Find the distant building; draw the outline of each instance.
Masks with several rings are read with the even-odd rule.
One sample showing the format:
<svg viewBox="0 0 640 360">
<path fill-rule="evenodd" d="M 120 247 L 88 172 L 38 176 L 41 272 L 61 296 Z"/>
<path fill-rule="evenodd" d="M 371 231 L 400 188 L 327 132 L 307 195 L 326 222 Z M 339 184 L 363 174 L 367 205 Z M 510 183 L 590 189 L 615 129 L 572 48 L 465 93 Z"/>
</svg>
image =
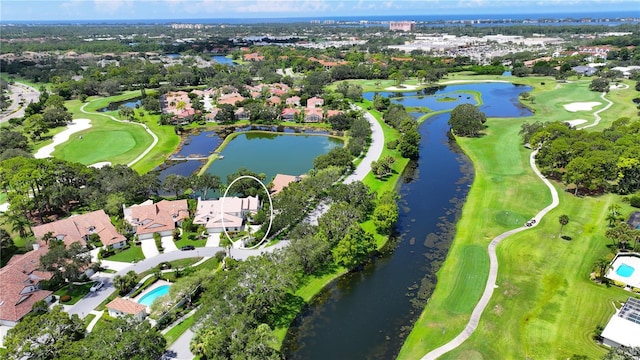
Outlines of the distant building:
<svg viewBox="0 0 640 360">
<path fill-rule="evenodd" d="M 640 300 L 630 297 L 620 310 L 611 318 L 602 333 L 603 341 L 604 344 L 611 347 L 640 347 Z"/>
<path fill-rule="evenodd" d="M 587 76 L 593 76 L 597 71 L 597 69 L 593 67 L 587 66 L 576 66 L 571 69 L 577 73 L 577 74 Z"/>
<path fill-rule="evenodd" d="M 415 21 L 392 21 L 389 23 L 389 27 L 391 31 L 405 31 L 403 32 L 415 31 L 416 23 Z"/>
</svg>

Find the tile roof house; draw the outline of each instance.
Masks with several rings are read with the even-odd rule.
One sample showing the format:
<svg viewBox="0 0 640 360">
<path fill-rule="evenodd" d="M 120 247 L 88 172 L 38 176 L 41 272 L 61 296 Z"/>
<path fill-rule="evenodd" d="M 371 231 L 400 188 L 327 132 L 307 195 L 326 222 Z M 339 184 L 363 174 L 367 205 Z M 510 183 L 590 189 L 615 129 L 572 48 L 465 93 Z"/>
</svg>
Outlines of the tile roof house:
<svg viewBox="0 0 640 360">
<path fill-rule="evenodd" d="M 286 108 L 282 110 L 281 114 L 281 118 L 282 120 L 291 121 L 295 121 L 296 115 L 302 112 L 298 109 L 288 108 Z"/>
<path fill-rule="evenodd" d="M 21 255 L 14 255 L 6 265 L 0 269 L 0 325 L 3 325 L 12 327 L 32 310 L 34 304 L 40 300 L 51 301 L 52 291 L 42 290 L 40 280 L 48 280 L 52 278 L 52 273 L 38 270 L 40 262 L 40 257 L 48 252 L 48 246 L 43 246 L 35 245 L 33 250 Z"/>
<path fill-rule="evenodd" d="M 312 97 L 307 100 L 307 106 L 308 108 L 312 108 L 319 107 L 324 105 L 324 99 L 317 97 Z"/>
<path fill-rule="evenodd" d="M 234 92 L 235 93 L 225 94 L 221 96 L 217 99 L 218 104 L 229 104 L 234 105 L 238 102 L 245 100 L 243 96 L 238 93 Z"/>
<path fill-rule="evenodd" d="M 66 246 L 68 246 L 75 242 L 79 242 L 81 245 L 86 246 L 86 244 L 92 234 L 98 234 L 103 245 L 115 248 L 120 248 L 126 245 L 126 239 L 123 235 L 119 233 L 111 223 L 109 216 L 102 210 L 99 210 L 79 215 L 74 215 L 68 218 L 34 227 L 32 228 L 35 238 L 41 240 L 48 232 L 57 239 L 63 241 Z"/>
<path fill-rule="evenodd" d="M 126 208 L 123 204 L 124 217 L 134 228 L 134 230 L 138 236 L 139 240 L 144 240 L 153 238 L 153 233 L 158 233 L 162 236 L 171 236 L 176 225 L 180 225 L 181 221 L 189 216 L 187 201 L 183 200 L 176 200 L 172 201 L 164 200 L 154 204 L 152 200 L 148 200 L 143 203 Z"/>
<path fill-rule="evenodd" d="M 307 122 L 321 122 L 323 118 L 323 110 L 320 108 L 307 108 L 305 111 L 304 121 Z"/>
<path fill-rule="evenodd" d="M 277 174 L 274 178 L 271 183 L 270 190 L 271 195 L 276 195 L 280 192 L 292 182 L 299 182 L 305 175 L 296 176 L 283 174 Z"/>
<path fill-rule="evenodd" d="M 338 115 L 342 114 L 342 111 L 338 110 L 327 110 L 326 115 L 327 118 Z"/>
<path fill-rule="evenodd" d="M 106 305 L 109 315 L 113 317 L 120 317 L 129 315 L 141 321 L 145 318 L 146 314 L 146 306 L 135 302 L 131 300 L 120 298 L 116 298 Z"/>
<path fill-rule="evenodd" d="M 286 99 L 286 104 L 290 106 L 300 106 L 300 102 L 301 98 L 298 96 L 293 96 Z"/>
<path fill-rule="evenodd" d="M 245 217 L 249 214 L 256 213 L 260 207 L 260 202 L 258 196 L 242 198 L 236 197 L 227 197 L 222 200 L 203 200 L 199 198 L 193 223 L 205 225 L 209 233 L 219 233 L 223 231 L 223 227 L 222 223 L 224 220 L 224 226 L 227 231 L 237 231 L 241 230 Z"/>
</svg>

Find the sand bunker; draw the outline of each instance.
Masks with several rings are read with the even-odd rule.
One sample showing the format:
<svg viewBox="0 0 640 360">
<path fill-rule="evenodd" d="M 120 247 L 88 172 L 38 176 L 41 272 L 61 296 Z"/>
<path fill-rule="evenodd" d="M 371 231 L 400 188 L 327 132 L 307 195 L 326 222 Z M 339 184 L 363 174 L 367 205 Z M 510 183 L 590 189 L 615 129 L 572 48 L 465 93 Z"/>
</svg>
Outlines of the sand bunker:
<svg viewBox="0 0 640 360">
<path fill-rule="evenodd" d="M 564 108 L 568 111 L 572 112 L 581 111 L 588 111 L 592 110 L 592 108 L 596 106 L 601 105 L 601 102 L 576 102 L 564 105 Z"/>
<path fill-rule="evenodd" d="M 73 133 L 74 133 L 91 128 L 90 119 L 74 119 L 71 123 L 67 125 L 67 129 L 53 136 L 53 143 L 45 146 L 41 148 L 34 154 L 34 158 L 40 159 L 50 157 L 56 146 L 67 141 Z"/>
<path fill-rule="evenodd" d="M 572 127 L 574 127 L 582 124 L 587 122 L 587 120 L 581 119 L 577 119 L 573 120 L 566 121 L 564 122 L 568 124 Z"/>
<path fill-rule="evenodd" d="M 414 90 L 419 88 L 419 86 L 413 85 L 402 84 L 401 87 L 397 87 L 393 86 L 392 87 L 388 87 L 384 90 L 395 91 Z"/>
<path fill-rule="evenodd" d="M 101 168 L 105 166 L 111 166 L 111 162 L 106 161 L 104 162 L 100 162 L 89 165 L 89 167 L 97 168 Z"/>
</svg>

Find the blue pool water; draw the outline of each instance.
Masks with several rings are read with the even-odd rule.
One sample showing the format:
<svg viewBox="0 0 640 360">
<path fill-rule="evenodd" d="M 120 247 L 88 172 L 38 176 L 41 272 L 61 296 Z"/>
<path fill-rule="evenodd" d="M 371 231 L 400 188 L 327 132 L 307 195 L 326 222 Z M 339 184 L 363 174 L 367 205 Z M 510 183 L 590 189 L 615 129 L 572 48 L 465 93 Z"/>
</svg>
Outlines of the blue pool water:
<svg viewBox="0 0 640 360">
<path fill-rule="evenodd" d="M 623 263 L 617 268 L 616 272 L 619 276 L 624 277 L 629 277 L 634 273 L 635 269 L 632 267 L 628 265 Z"/>
<path fill-rule="evenodd" d="M 139 303 L 146 306 L 151 306 L 151 305 L 155 299 L 161 296 L 166 295 L 169 291 L 170 285 L 163 285 L 154 289 L 140 298 L 137 303 Z"/>
</svg>

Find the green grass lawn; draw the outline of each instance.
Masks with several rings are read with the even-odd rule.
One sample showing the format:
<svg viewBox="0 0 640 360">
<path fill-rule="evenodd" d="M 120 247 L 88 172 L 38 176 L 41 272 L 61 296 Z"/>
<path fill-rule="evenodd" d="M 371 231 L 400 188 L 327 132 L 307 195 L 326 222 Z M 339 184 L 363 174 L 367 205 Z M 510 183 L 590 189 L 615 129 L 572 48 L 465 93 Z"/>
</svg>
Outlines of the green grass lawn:
<svg viewBox="0 0 640 360">
<path fill-rule="evenodd" d="M 105 259 L 105 260 L 116 261 L 131 263 L 135 261 L 140 261 L 145 258 L 142 250 L 141 246 L 132 245 L 130 248 L 116 254 Z"/>
<path fill-rule="evenodd" d="M 191 316 L 178 324 L 166 333 L 164 336 L 167 342 L 167 347 L 173 343 L 188 329 L 195 323 L 195 316 Z"/>
<path fill-rule="evenodd" d="M 189 233 L 183 233 L 183 235 L 180 240 L 174 242 L 176 246 L 179 250 L 180 249 L 184 246 L 190 245 L 196 247 L 204 247 L 206 244 L 207 240 L 206 238 L 200 239 L 190 240 L 188 237 Z"/>
<path fill-rule="evenodd" d="M 89 314 L 83 319 L 84 323 L 85 329 L 88 327 L 91 322 L 96 316 L 95 314 Z"/>
<path fill-rule="evenodd" d="M 91 283 L 80 285 L 74 285 L 72 290 L 68 284 L 59 290 L 54 292 L 54 295 L 58 296 L 71 295 L 71 300 L 67 302 L 61 304 L 68 305 L 74 305 L 87 294 L 88 294 L 90 289 L 94 282 L 89 282 Z"/>
<path fill-rule="evenodd" d="M 596 284 L 589 279 L 596 260 L 610 253 L 604 233 L 607 225 L 605 218 L 608 204 L 621 203 L 625 215 L 630 211 L 629 205 L 622 205 L 620 197 L 613 195 L 584 198 L 577 198 L 564 191 L 564 186 L 556 184 L 560 195 L 560 206 L 548 214 L 536 228 L 513 235 L 502 242 L 497 251 L 500 265 L 496 289 L 475 333 L 457 349 L 445 355 L 443 359 L 543 358 L 566 359 L 577 353 L 592 358 L 600 357 L 607 351 L 591 340 L 596 325 L 605 325 L 613 312 L 612 301 L 624 301 L 630 294 L 620 289 Z M 522 122 L 565 120 L 579 117 L 563 109 L 563 104 L 579 101 L 596 101 L 600 94 L 588 91 L 588 82 L 557 84 L 552 79 L 518 78 L 518 82 L 536 86 L 534 103 L 528 105 L 535 109 L 535 116 L 522 119 L 489 119 L 486 137 L 471 139 L 462 138 L 457 141 L 474 163 L 475 178 L 457 226 L 456 236 L 445 262 L 438 273 L 438 283 L 435 291 L 400 352 L 399 359 L 416 359 L 457 336 L 467 323 L 471 312 L 483 290 L 488 271 L 487 245 L 496 236 L 509 229 L 517 227 L 551 202 L 549 191 L 530 169 L 528 159 L 530 151 L 521 146 L 518 131 Z M 606 96 L 617 103 L 602 114 L 604 126 L 617 118 L 629 113 L 629 104 L 619 102 L 631 96 L 620 91 Z M 558 237 L 559 228 L 558 217 L 566 213 L 570 220 L 563 233 L 573 238 L 569 242 Z"/>
</svg>

